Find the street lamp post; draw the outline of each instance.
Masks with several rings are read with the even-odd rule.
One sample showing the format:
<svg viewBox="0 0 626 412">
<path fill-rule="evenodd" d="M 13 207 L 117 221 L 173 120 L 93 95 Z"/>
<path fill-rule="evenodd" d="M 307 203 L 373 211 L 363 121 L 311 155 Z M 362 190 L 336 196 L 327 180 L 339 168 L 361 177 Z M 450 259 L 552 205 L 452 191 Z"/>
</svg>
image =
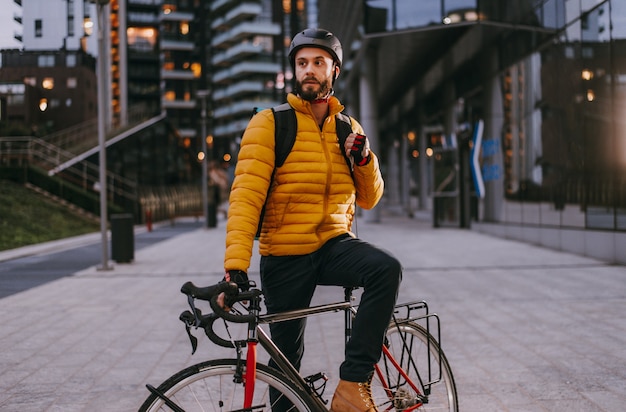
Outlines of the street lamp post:
<svg viewBox="0 0 626 412">
<path fill-rule="evenodd" d="M 101 239 L 102 249 L 102 263 L 98 270 L 109 270 L 113 268 L 108 265 L 108 247 L 107 228 L 108 224 L 107 215 L 107 190 L 106 161 L 105 116 L 106 112 L 105 108 L 106 104 L 106 89 L 105 76 L 107 72 L 106 61 L 107 63 L 104 31 L 106 23 L 104 9 L 110 0 L 91 0 L 91 2 L 96 4 L 97 10 L 98 32 L 98 54 L 97 83 L 98 105 L 98 131 L 99 153 L 99 178 L 100 212 Z"/>
<path fill-rule="evenodd" d="M 208 209 L 209 205 L 208 196 L 208 160 L 209 160 L 207 140 L 207 99 L 209 95 L 209 90 L 197 90 L 196 95 L 201 101 L 201 127 L 202 151 L 203 155 L 202 162 L 202 201 L 203 215 L 205 223 L 205 227 L 209 227 L 209 213 Z"/>
</svg>

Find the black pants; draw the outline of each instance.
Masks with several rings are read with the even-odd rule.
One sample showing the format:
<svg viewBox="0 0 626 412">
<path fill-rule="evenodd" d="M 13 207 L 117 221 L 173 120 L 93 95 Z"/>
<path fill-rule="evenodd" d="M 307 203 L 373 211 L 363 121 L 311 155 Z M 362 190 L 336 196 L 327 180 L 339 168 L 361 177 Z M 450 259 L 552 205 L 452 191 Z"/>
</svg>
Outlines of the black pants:
<svg viewBox="0 0 626 412">
<path fill-rule="evenodd" d="M 360 382 L 367 381 L 373 372 L 374 366 L 380 358 L 385 330 L 389 324 L 398 293 L 402 270 L 399 261 L 387 252 L 346 234 L 330 240 L 319 250 L 309 255 L 293 256 L 262 256 L 260 268 L 262 288 L 268 313 L 304 308 L 309 306 L 317 285 L 334 285 L 346 287 L 362 287 L 363 291 L 357 314 L 354 320 L 352 335 L 346 347 L 344 362 L 340 365 L 340 378 L 347 381 Z M 272 339 L 295 367 L 299 369 L 304 350 L 303 339 L 306 319 L 270 324 Z"/>
</svg>

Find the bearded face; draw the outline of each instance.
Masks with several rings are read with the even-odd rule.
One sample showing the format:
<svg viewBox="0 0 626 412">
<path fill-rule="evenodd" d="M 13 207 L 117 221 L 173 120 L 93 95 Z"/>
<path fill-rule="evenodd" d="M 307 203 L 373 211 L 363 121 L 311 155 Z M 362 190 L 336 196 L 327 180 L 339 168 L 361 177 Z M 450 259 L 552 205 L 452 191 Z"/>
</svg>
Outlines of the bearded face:
<svg viewBox="0 0 626 412">
<path fill-rule="evenodd" d="M 326 77 L 322 79 L 318 79 L 313 76 L 308 76 L 301 80 L 303 81 L 296 80 L 295 89 L 296 93 L 305 100 L 310 101 L 327 97 L 332 89 L 332 77 Z"/>
</svg>

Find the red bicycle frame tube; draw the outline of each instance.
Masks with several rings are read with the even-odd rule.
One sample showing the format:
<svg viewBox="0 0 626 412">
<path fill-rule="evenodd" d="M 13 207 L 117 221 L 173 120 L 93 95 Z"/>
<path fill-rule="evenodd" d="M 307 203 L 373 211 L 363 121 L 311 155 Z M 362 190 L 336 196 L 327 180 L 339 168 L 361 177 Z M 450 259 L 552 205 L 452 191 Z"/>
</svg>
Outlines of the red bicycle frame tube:
<svg viewBox="0 0 626 412">
<path fill-rule="evenodd" d="M 383 350 L 383 354 L 392 364 L 399 373 L 406 381 L 417 394 L 421 393 L 420 391 L 411 379 L 401 367 L 397 362 L 393 356 L 385 345 L 383 345 L 382 350 Z M 375 369 L 377 375 L 391 401 L 392 397 L 391 390 L 388 383 L 385 379 L 377 363 Z M 417 409 L 423 405 L 422 403 L 418 403 L 418 404 L 404 410 L 407 411 L 411 411 Z"/>
<path fill-rule="evenodd" d="M 248 345 L 246 361 L 245 384 L 245 391 L 244 402 L 243 409 L 251 408 L 252 404 L 255 386 L 256 376 L 257 350 L 257 342 L 248 342 Z"/>
</svg>

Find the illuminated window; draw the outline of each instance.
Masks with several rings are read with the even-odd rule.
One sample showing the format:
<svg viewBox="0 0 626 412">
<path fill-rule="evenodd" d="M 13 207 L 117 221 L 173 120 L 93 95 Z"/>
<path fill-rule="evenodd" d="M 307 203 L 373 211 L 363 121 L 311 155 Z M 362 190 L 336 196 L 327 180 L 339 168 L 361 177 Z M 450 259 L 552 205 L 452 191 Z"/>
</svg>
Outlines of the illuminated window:
<svg viewBox="0 0 626 412">
<path fill-rule="evenodd" d="M 164 95 L 165 100 L 169 101 L 173 101 L 176 99 L 176 95 L 174 91 L 166 91 Z"/>
<path fill-rule="evenodd" d="M 69 77 L 67 80 L 67 88 L 76 88 L 77 86 L 77 78 L 73 77 Z"/>
<path fill-rule="evenodd" d="M 180 29 L 180 33 L 184 35 L 187 35 L 189 32 L 189 23 L 187 22 L 181 22 Z"/>
<path fill-rule="evenodd" d="M 45 89 L 50 90 L 54 88 L 54 79 L 50 77 L 47 77 L 43 79 L 42 83 L 42 87 Z"/>
<path fill-rule="evenodd" d="M 25 77 L 23 81 L 25 85 L 36 86 L 37 82 L 35 77 Z"/>
<path fill-rule="evenodd" d="M 90 17 L 86 18 L 85 17 L 83 24 L 83 29 L 86 37 L 87 36 L 91 36 L 93 33 L 94 24 Z"/>
<path fill-rule="evenodd" d="M 152 28 L 131 27 L 127 29 L 127 35 L 129 47 L 131 50 L 139 52 L 150 52 L 154 50 L 156 43 L 156 31 Z"/>
<path fill-rule="evenodd" d="M 48 103 L 47 99 L 43 98 L 39 100 L 39 108 L 42 112 L 46 111 L 48 107 Z"/>
<path fill-rule="evenodd" d="M 201 75 L 201 65 L 198 63 L 192 63 L 191 65 L 191 69 L 194 74 L 194 76 L 195 78 L 199 78 Z"/>
</svg>

